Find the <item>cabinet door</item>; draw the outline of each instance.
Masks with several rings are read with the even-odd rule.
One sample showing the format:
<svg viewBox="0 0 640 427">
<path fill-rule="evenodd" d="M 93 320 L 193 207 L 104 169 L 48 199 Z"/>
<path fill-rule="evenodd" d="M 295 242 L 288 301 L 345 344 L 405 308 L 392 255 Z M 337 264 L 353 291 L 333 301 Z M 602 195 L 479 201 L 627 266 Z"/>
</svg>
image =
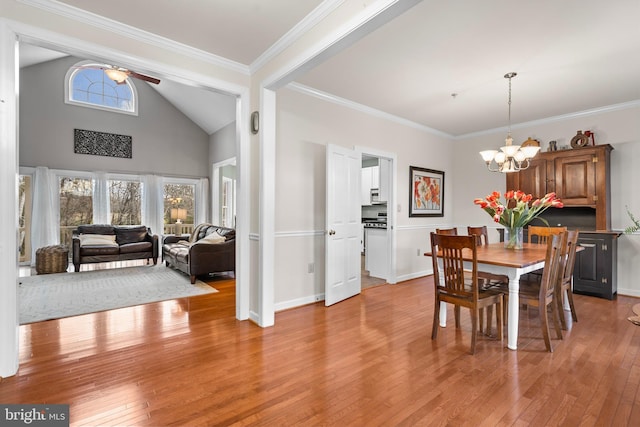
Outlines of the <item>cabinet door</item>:
<svg viewBox="0 0 640 427">
<path fill-rule="evenodd" d="M 574 292 L 584 294 L 604 297 L 609 299 L 613 298 L 615 283 L 613 283 L 614 279 L 611 274 L 611 269 L 614 268 L 612 256 L 616 254 L 609 249 L 613 249 L 612 240 L 606 236 L 602 237 L 597 235 L 581 233 L 577 244 L 585 249 L 576 254 L 576 260 L 574 268 L 573 285 Z"/>
<path fill-rule="evenodd" d="M 371 171 L 371 188 L 380 188 L 380 167 L 378 166 L 372 166 L 374 167 L 370 167 Z"/>
<path fill-rule="evenodd" d="M 507 190 L 520 190 L 527 194 L 531 194 L 535 198 L 541 198 L 549 191 L 554 191 L 547 189 L 547 161 L 543 159 L 533 159 L 528 168 L 516 173 L 511 173 L 507 174 Z"/>
<path fill-rule="evenodd" d="M 366 206 L 371 205 L 371 185 L 372 177 L 371 179 L 372 168 L 368 167 L 366 168 L 362 168 L 361 173 L 362 173 L 361 180 L 361 204 Z"/>
<path fill-rule="evenodd" d="M 562 200 L 565 205 L 584 206 L 595 206 L 596 202 L 596 197 L 595 181 L 596 183 L 594 156 L 588 153 L 583 155 L 578 155 L 570 157 L 560 157 L 555 159 L 555 173 L 556 193 Z"/>
</svg>

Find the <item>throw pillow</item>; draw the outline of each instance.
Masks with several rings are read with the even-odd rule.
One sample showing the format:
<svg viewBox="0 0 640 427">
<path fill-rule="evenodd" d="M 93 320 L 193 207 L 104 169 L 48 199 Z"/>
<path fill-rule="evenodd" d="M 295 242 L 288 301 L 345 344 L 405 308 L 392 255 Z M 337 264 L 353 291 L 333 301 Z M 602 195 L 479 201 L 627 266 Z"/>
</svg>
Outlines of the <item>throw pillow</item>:
<svg viewBox="0 0 640 427">
<path fill-rule="evenodd" d="M 118 244 L 116 242 L 116 235 L 87 234 L 79 234 L 80 246 L 99 246 L 118 247 Z"/>
<path fill-rule="evenodd" d="M 213 244 L 222 243 L 226 241 L 225 237 L 220 235 L 216 232 L 213 232 L 208 235 L 197 241 L 195 244 Z"/>
</svg>

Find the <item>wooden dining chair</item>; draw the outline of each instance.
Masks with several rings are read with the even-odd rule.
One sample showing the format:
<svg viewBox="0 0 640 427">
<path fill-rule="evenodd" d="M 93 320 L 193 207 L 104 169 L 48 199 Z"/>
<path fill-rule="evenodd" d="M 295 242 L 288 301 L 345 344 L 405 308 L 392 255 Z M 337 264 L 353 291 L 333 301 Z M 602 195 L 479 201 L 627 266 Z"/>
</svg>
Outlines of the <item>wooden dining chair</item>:
<svg viewBox="0 0 640 427">
<path fill-rule="evenodd" d="M 572 287 L 573 273 L 575 262 L 579 234 L 579 230 L 571 230 L 566 233 L 566 242 L 561 255 L 561 263 L 558 285 L 556 288 L 556 303 L 561 323 L 562 329 L 567 329 L 567 323 L 564 314 L 563 299 L 566 297 L 569 304 L 571 315 L 574 322 L 578 321 L 572 294 Z"/>
<path fill-rule="evenodd" d="M 560 234 L 567 231 L 567 226 L 559 226 L 555 227 L 547 226 L 537 226 L 529 225 L 527 229 L 528 237 L 528 243 L 533 243 L 546 244 L 549 236 Z M 527 274 L 524 279 L 528 281 L 536 280 L 540 281 L 542 274 L 542 270 L 537 270 Z"/>
<path fill-rule="evenodd" d="M 486 226 L 467 226 L 467 235 L 476 235 L 477 241 L 478 246 L 486 245 L 489 243 L 488 236 L 488 230 Z"/>
<path fill-rule="evenodd" d="M 452 227 L 454 228 L 442 229 L 436 229 L 436 231 L 434 231 L 438 234 L 449 235 L 458 235 L 457 227 Z"/>
<path fill-rule="evenodd" d="M 519 293 L 519 300 L 520 304 L 525 304 L 532 307 L 538 307 L 543 337 L 547 351 L 553 352 L 553 348 L 551 344 L 549 328 L 548 313 L 549 307 L 552 316 L 555 330 L 558 339 L 562 340 L 562 333 L 560 327 L 560 321 L 556 303 L 557 299 L 556 293 L 556 289 L 561 271 L 562 248 L 566 244 L 567 232 L 560 234 L 556 234 L 548 237 L 545 261 L 542 277 L 540 281 L 532 281 L 520 280 Z M 509 292 L 508 287 L 498 286 L 497 288 L 504 292 L 508 307 L 508 296 Z"/>
<path fill-rule="evenodd" d="M 505 275 L 500 275 L 482 271 L 478 271 L 478 277 L 480 281 L 481 288 L 486 289 L 499 284 L 508 286 L 509 278 Z M 487 245 L 489 243 L 488 236 L 488 230 L 486 226 L 467 226 L 467 234 L 475 236 L 477 246 Z M 491 334 L 492 316 L 492 307 L 488 307 L 486 317 L 488 330 L 485 332 L 489 335 Z M 484 332 L 483 317 L 481 311 L 480 320 L 480 330 Z"/>
<path fill-rule="evenodd" d="M 477 248 L 475 238 L 470 236 L 443 235 L 431 232 L 431 248 L 434 276 L 435 299 L 432 332 L 432 339 L 436 340 L 439 328 L 440 306 L 442 302 L 450 303 L 457 307 L 465 307 L 470 309 L 471 315 L 471 327 L 472 331 L 470 353 L 475 354 L 479 315 L 480 309 L 495 305 L 498 319 L 498 335 L 502 344 L 503 336 L 502 318 L 504 297 L 500 291 L 480 289 L 477 273 Z M 471 276 L 464 273 L 463 251 L 468 251 L 472 258 Z M 442 271 L 442 278 L 439 276 Z"/>
<path fill-rule="evenodd" d="M 528 243 L 535 243 L 546 244 L 549 237 L 553 235 L 560 234 L 567 231 L 567 226 L 559 226 L 555 227 L 547 226 L 537 226 L 529 225 L 527 229 L 528 235 Z"/>
</svg>

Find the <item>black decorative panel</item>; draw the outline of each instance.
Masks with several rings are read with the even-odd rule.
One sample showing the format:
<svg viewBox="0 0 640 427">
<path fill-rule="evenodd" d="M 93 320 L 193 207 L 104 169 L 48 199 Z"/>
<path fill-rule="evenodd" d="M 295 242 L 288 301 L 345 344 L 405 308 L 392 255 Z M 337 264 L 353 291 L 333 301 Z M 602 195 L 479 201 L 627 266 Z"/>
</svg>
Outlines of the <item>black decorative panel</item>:
<svg viewBox="0 0 640 427">
<path fill-rule="evenodd" d="M 79 129 L 74 129 L 74 153 L 81 154 L 98 155 L 102 156 L 126 158 L 132 158 L 132 137 L 130 136 Z"/>
</svg>

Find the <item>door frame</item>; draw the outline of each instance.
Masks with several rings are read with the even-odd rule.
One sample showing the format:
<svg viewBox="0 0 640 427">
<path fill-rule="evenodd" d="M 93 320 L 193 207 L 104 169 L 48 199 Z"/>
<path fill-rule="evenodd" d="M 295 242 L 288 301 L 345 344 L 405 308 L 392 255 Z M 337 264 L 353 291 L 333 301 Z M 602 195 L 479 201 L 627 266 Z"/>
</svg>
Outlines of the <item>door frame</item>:
<svg viewBox="0 0 640 427">
<path fill-rule="evenodd" d="M 396 192 L 397 184 L 397 153 L 389 152 L 370 147 L 356 146 L 355 149 L 361 152 L 362 156 L 368 156 L 382 158 L 390 160 L 390 171 L 388 179 L 389 199 L 387 202 L 387 235 L 389 243 L 387 249 L 387 258 L 389 261 L 387 283 L 392 284 L 397 284 L 397 278 L 396 270 L 397 262 L 396 250 L 397 246 L 396 226 L 397 218 L 397 196 Z"/>
<path fill-rule="evenodd" d="M 211 201 L 211 218 L 212 224 L 221 224 L 221 220 L 219 212 L 220 195 L 220 170 L 222 167 L 231 165 L 236 166 L 236 156 L 228 159 L 221 161 L 212 164 L 212 172 Z M 233 200 L 236 205 L 235 210 L 237 213 L 237 201 Z"/>
</svg>

